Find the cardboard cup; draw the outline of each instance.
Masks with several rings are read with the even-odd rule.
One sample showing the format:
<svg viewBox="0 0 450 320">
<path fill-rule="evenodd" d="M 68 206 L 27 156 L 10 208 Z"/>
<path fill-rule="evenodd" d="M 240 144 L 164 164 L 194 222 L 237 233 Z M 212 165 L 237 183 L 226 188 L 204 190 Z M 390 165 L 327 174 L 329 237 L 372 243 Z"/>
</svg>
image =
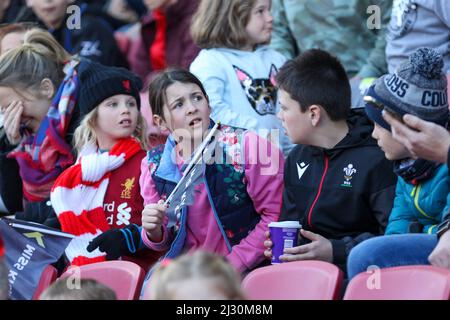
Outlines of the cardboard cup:
<svg viewBox="0 0 450 320">
<path fill-rule="evenodd" d="M 301 226 L 298 221 L 285 221 L 281 222 L 273 222 L 269 223 L 270 234 L 271 240 L 273 244 L 272 251 L 272 264 L 278 264 L 283 262 L 278 258 L 282 255 L 285 248 L 289 248 L 297 246 L 298 237 Z"/>
</svg>

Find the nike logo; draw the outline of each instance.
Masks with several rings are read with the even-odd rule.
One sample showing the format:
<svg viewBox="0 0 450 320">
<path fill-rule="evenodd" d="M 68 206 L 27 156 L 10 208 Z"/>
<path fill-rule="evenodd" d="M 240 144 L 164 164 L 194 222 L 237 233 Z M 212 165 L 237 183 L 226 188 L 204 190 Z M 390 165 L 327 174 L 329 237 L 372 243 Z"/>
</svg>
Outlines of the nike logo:
<svg viewBox="0 0 450 320">
<path fill-rule="evenodd" d="M 297 166 L 299 179 L 300 180 L 305 172 L 309 166 L 309 164 L 307 165 L 303 162 L 299 165 L 297 162 Z"/>
</svg>

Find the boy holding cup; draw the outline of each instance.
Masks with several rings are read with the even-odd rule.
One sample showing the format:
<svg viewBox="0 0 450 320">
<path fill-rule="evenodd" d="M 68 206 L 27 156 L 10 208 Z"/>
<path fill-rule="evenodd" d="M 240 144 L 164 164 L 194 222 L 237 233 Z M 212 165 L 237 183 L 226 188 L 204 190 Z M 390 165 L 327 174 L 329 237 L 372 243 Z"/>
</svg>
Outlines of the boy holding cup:
<svg viewBox="0 0 450 320">
<path fill-rule="evenodd" d="M 383 234 L 392 205 L 395 192 L 396 177 L 392 172 L 392 164 L 386 159 L 371 135 L 373 127 L 361 110 L 350 110 L 351 96 L 349 81 L 344 69 L 338 60 L 325 51 L 314 49 L 305 52 L 298 57 L 287 62 L 280 70 L 277 76 L 279 91 L 280 111 L 278 115 L 288 135 L 297 146 L 291 151 L 285 163 L 283 203 L 280 221 L 298 221 L 302 226 L 299 243 L 284 249 L 284 254 L 278 258 L 283 262 L 301 260 L 320 260 L 333 263 L 345 270 L 345 265 L 348 253 L 353 246 L 369 238 Z M 268 231 L 265 243 L 265 256 L 271 259 L 273 242 Z"/>
</svg>

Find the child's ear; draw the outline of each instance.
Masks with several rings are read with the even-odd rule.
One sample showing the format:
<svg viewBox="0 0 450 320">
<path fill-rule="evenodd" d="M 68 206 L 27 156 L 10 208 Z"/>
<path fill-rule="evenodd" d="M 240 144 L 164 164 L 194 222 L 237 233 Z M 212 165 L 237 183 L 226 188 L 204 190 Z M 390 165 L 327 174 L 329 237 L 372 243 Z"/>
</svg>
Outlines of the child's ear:
<svg viewBox="0 0 450 320">
<path fill-rule="evenodd" d="M 152 119 L 154 124 L 159 127 L 163 131 L 168 129 L 167 125 L 165 121 L 161 116 L 157 115 L 153 115 Z"/>
<path fill-rule="evenodd" d="M 321 110 L 320 106 L 316 105 L 311 105 L 308 110 L 310 118 L 311 124 L 314 128 L 315 127 L 319 124 L 321 117 Z"/>
<path fill-rule="evenodd" d="M 47 78 L 44 78 L 41 82 L 39 92 L 40 90 L 40 95 L 48 99 L 52 99 L 55 93 L 55 88 L 51 80 Z"/>
</svg>

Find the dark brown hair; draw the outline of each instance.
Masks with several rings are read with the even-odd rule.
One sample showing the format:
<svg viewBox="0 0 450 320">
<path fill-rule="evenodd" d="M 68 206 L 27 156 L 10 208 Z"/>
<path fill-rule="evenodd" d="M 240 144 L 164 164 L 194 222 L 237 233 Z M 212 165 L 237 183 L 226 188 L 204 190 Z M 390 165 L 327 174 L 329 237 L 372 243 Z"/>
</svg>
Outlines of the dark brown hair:
<svg viewBox="0 0 450 320">
<path fill-rule="evenodd" d="M 167 102 L 167 98 L 166 91 L 169 86 L 176 82 L 197 84 L 206 98 L 207 96 L 206 92 L 201 82 L 198 78 L 188 71 L 181 69 L 169 69 L 155 77 L 153 81 L 149 84 L 149 103 L 151 107 L 153 115 L 157 115 L 164 119 L 164 106 Z"/>
<path fill-rule="evenodd" d="M 346 72 L 342 65 L 336 57 L 325 51 L 318 49 L 310 49 L 301 54 L 297 57 L 286 62 L 279 71 L 276 77 L 278 87 L 288 93 L 293 99 L 299 103 L 302 112 L 306 112 L 311 105 L 320 105 L 326 112 L 332 121 L 337 121 L 346 119 L 351 105 L 351 91 L 349 81 Z"/>
</svg>

